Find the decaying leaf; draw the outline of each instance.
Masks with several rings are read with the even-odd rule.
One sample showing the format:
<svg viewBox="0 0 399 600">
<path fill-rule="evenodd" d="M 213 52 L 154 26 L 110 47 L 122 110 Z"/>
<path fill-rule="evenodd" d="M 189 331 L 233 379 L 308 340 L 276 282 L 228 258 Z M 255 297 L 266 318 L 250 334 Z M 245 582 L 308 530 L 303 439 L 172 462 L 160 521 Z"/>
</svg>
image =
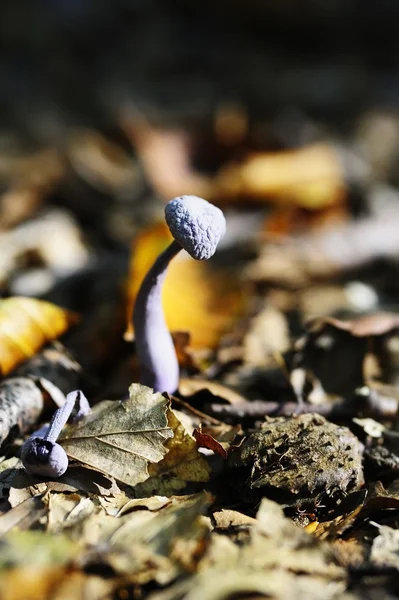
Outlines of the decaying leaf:
<svg viewBox="0 0 399 600">
<path fill-rule="evenodd" d="M 167 452 L 165 442 L 173 436 L 167 417 L 168 400 L 159 393 L 154 394 L 150 388 L 133 383 L 129 390 L 130 398 L 124 401 L 105 401 L 95 406 L 90 415 L 77 425 L 68 429 L 60 441 L 70 457 L 112 476 L 121 481 L 133 486 L 146 480 L 149 475 L 147 468 L 149 464 L 160 462 Z"/>
<path fill-rule="evenodd" d="M 54 566 L 64 564 L 70 561 L 74 555 L 75 549 L 74 544 L 64 536 L 49 536 L 41 531 L 20 531 L 14 530 L 2 538 L 2 543 L 0 546 L 0 568 L 28 565 L 50 565 Z"/>
<path fill-rule="evenodd" d="M 185 488 L 188 482 L 205 482 L 209 480 L 210 473 L 210 469 L 205 459 L 198 451 L 196 440 L 187 431 L 184 426 L 177 417 L 175 412 L 169 409 L 167 415 L 169 426 L 173 432 L 173 436 L 165 442 L 165 446 L 168 452 L 164 458 L 156 464 L 149 465 L 148 471 L 151 476 L 148 480 L 136 487 L 136 493 L 142 496 L 155 494 L 170 495 Z"/>
<path fill-rule="evenodd" d="M 227 456 L 227 452 L 223 445 L 214 438 L 210 434 L 204 433 L 198 429 L 194 429 L 193 435 L 199 447 L 204 448 L 211 450 L 216 454 L 218 454 L 224 458 L 228 457 Z"/>
<path fill-rule="evenodd" d="M 131 188 L 137 182 L 138 176 L 134 162 L 120 146 L 113 143 L 99 133 L 90 130 L 78 129 L 69 136 L 67 150 L 72 164 L 78 174 L 84 179 L 101 190 L 110 193 L 120 193 Z"/>
<path fill-rule="evenodd" d="M 376 524 L 379 530 L 379 535 L 374 539 L 371 550 L 371 561 L 381 567 L 392 567 L 399 571 L 399 530 L 386 526 L 380 526 Z"/>
<path fill-rule="evenodd" d="M 249 328 L 243 339 L 244 360 L 246 365 L 260 366 L 264 366 L 269 358 L 277 353 L 282 353 L 288 350 L 290 345 L 288 323 L 282 312 L 268 303 L 251 321 Z"/>
<path fill-rule="evenodd" d="M 66 529 L 74 529 L 77 524 L 85 520 L 94 512 L 98 512 L 98 508 L 91 498 L 82 496 L 78 494 L 71 494 L 53 493 L 49 495 L 48 504 L 48 517 L 47 530 L 53 534 L 57 534 Z"/>
<path fill-rule="evenodd" d="M 222 509 L 221 511 L 213 512 L 212 518 L 215 524 L 215 529 L 228 529 L 234 527 L 241 527 L 248 528 L 256 523 L 256 519 L 255 519 L 237 511 L 226 509 Z"/>
<path fill-rule="evenodd" d="M 0 300 L 0 371 L 3 376 L 10 373 L 14 367 L 33 355 L 45 344 L 63 334 L 77 319 L 76 315 L 48 302 L 31 298 L 14 297 Z"/>
<path fill-rule="evenodd" d="M 199 571 L 197 575 L 174 585 L 166 591 L 152 594 L 150 600 L 199 600 L 203 598 L 211 598 L 217 600 L 233 597 L 264 596 L 278 600 L 286 600 L 291 597 L 295 589 L 295 598 L 322 600 L 335 598 L 345 588 L 345 577 L 344 570 L 335 564 L 332 551 L 328 544 L 320 542 L 295 526 L 283 516 L 282 510 L 276 503 L 263 499 L 249 538 L 240 548 L 223 535 L 212 535 L 207 551 L 199 566 Z"/>
<path fill-rule="evenodd" d="M 195 348 L 212 348 L 216 346 L 221 336 L 237 319 L 243 312 L 246 302 L 238 281 L 224 273 L 215 272 L 204 262 L 194 260 L 182 251 L 169 265 L 163 289 L 163 303 L 167 325 L 171 331 L 189 331 L 191 338 L 191 345 Z M 129 281 L 129 298 L 127 316 L 128 328 L 127 337 L 131 339 L 132 335 L 131 314 L 135 299 L 142 281 L 155 260 L 171 241 L 172 237 L 165 224 L 160 224 L 139 235 L 133 245 Z"/>
<path fill-rule="evenodd" d="M 193 378 L 181 378 L 179 384 L 179 393 L 184 397 L 190 397 L 197 393 L 204 392 L 215 398 L 223 399 L 232 404 L 246 403 L 246 398 L 234 390 L 217 382 L 203 379 Z"/>
<path fill-rule="evenodd" d="M 194 194 L 208 198 L 212 190 L 210 178 L 196 171 L 191 164 L 192 145 L 194 140 L 190 132 L 177 128 L 157 127 L 150 123 L 144 114 L 138 114 L 136 109 L 133 115 L 125 110 L 121 120 L 121 126 L 135 147 L 139 155 L 147 176 L 153 187 L 162 197 L 171 198 L 180 194 L 182 189 L 188 189 Z"/>
<path fill-rule="evenodd" d="M 0 537 L 15 527 L 22 529 L 27 529 L 32 525 L 37 522 L 40 518 L 46 514 L 47 510 L 44 504 L 42 494 L 38 494 L 38 495 L 25 500 L 4 514 L 0 515 Z"/>
<path fill-rule="evenodd" d="M 308 326 L 307 334 L 296 343 L 296 352 L 292 364 L 297 368 L 303 368 L 308 371 L 320 381 L 325 391 L 330 394 L 351 395 L 357 387 L 361 387 L 364 382 L 363 364 L 367 349 L 367 339 L 353 336 L 346 328 L 337 327 L 335 320 L 328 319 L 314 319 Z"/>
<path fill-rule="evenodd" d="M 197 554 L 204 551 L 204 540 L 208 534 L 208 528 L 200 516 L 210 500 L 204 493 L 190 496 L 177 497 L 157 511 L 147 510 L 144 504 L 141 509 L 133 510 L 116 518 L 102 514 L 94 514 L 85 521 L 82 536 L 88 548 L 83 562 L 87 565 L 93 560 L 98 561 L 100 558 L 108 564 L 119 574 L 129 574 L 130 580 L 142 585 L 150 581 L 156 581 L 163 584 L 173 581 L 177 575 L 186 572 L 185 562 L 195 562 Z"/>
</svg>

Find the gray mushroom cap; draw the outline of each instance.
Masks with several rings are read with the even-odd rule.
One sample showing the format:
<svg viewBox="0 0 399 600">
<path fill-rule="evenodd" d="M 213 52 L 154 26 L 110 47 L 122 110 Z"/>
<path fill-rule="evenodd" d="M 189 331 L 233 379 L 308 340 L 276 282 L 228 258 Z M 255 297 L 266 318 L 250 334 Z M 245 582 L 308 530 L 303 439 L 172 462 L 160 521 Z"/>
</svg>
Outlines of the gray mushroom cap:
<svg viewBox="0 0 399 600">
<path fill-rule="evenodd" d="M 21 454 L 21 459 L 26 470 L 33 475 L 44 477 L 59 477 L 68 469 L 68 459 L 64 449 L 59 444 L 37 437 L 31 437 L 23 444 Z"/>
<path fill-rule="evenodd" d="M 226 228 L 226 222 L 222 211 L 218 208 L 204 199 L 191 195 L 187 195 L 175 198 L 168 203 L 165 208 L 165 219 L 172 234 L 176 241 L 196 260 L 208 260 L 215 252 L 220 239 L 224 236 Z"/>
</svg>

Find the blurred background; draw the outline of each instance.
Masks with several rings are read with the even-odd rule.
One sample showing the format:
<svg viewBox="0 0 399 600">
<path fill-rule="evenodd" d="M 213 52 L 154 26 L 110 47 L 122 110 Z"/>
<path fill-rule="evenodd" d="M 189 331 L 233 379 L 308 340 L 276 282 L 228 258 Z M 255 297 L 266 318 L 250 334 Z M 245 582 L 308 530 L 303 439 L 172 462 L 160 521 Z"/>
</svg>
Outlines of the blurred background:
<svg viewBox="0 0 399 600">
<path fill-rule="evenodd" d="M 300 319 L 317 314 L 361 313 L 380 308 L 396 308 L 399 243 L 398 165 L 399 161 L 399 46 L 397 35 L 399 5 L 391 0 L 377 3 L 355 0 L 210 1 L 191 3 L 180 0 L 3 0 L 0 9 L 0 279 L 2 296 L 24 295 L 47 299 L 83 314 L 83 325 L 70 344 L 84 367 L 104 377 L 129 349 L 122 337 L 138 284 L 164 233 L 156 228 L 166 201 L 185 192 L 202 196 L 224 208 L 230 225 L 218 263 L 224 271 L 223 283 L 235 282 L 246 302 L 235 291 L 227 304 L 231 313 L 242 315 L 265 297 L 278 310 L 300 314 Z M 175 318 L 173 329 L 191 332 L 193 346 L 215 348 L 232 322 L 212 323 L 218 333 L 197 343 L 190 325 Z M 205 286 L 205 274 L 192 285 Z"/>
</svg>

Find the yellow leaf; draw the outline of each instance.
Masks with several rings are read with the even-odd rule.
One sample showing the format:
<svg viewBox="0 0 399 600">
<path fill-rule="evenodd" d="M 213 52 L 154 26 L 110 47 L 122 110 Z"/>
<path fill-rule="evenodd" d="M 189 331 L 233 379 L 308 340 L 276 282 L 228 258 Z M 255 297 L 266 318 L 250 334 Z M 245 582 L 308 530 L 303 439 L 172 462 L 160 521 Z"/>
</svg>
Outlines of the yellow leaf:
<svg viewBox="0 0 399 600">
<path fill-rule="evenodd" d="M 309 533 L 311 534 L 315 532 L 319 524 L 318 521 L 315 521 L 311 522 L 307 525 L 306 525 L 304 529 Z"/>
<path fill-rule="evenodd" d="M 266 152 L 249 155 L 241 164 L 229 164 L 222 168 L 216 179 L 216 189 L 219 193 L 221 198 L 234 196 L 277 201 L 275 202 L 292 204 L 312 210 L 316 210 L 339 204 L 344 200 L 346 188 L 342 164 L 337 151 L 330 144 L 320 143 L 293 150 L 273 153 Z"/>
<path fill-rule="evenodd" d="M 245 299 L 237 281 L 223 273 L 213 271 L 207 263 L 195 260 L 182 252 L 169 265 L 163 291 L 163 303 L 167 325 L 171 331 L 186 331 L 190 333 L 192 347 L 201 348 L 212 348 L 217 345 L 222 334 L 229 329 L 244 311 Z M 158 224 L 139 235 L 133 247 L 130 268 L 128 297 L 128 327 L 125 339 L 132 339 L 133 331 L 131 321 L 132 308 L 142 281 L 157 257 L 165 249 L 172 239 L 170 232 L 165 224 Z"/>
<path fill-rule="evenodd" d="M 44 345 L 60 336 L 73 324 L 78 320 L 77 315 L 48 302 L 31 298 L 16 297 L 0 300 L 0 371 L 2 375 L 8 375 L 18 364 L 31 357 Z"/>
</svg>

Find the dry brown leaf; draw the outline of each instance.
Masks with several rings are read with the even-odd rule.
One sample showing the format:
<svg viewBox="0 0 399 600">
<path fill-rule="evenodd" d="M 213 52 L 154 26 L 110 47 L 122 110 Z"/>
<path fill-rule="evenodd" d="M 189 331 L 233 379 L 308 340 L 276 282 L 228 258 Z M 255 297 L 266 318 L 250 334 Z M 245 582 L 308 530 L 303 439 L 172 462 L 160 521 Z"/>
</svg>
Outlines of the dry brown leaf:
<svg viewBox="0 0 399 600">
<path fill-rule="evenodd" d="M 104 137 L 99 132 L 81 129 L 73 132 L 69 137 L 67 149 L 72 165 L 79 175 L 90 184 L 106 193 L 117 193 L 131 188 L 137 181 L 138 171 L 133 161 L 122 148 Z"/>
<path fill-rule="evenodd" d="M 37 522 L 40 518 L 46 514 L 47 510 L 44 505 L 42 495 L 38 495 L 24 501 L 16 507 L 1 515 L 0 516 L 0 536 L 4 536 L 3 535 L 16 527 L 23 529 L 29 528 L 33 523 Z"/>
<path fill-rule="evenodd" d="M 182 378 L 179 382 L 179 393 L 186 398 L 193 396 L 193 395 L 203 391 L 209 392 L 214 397 L 225 400 L 231 404 L 241 404 L 247 402 L 246 398 L 232 389 L 217 382 L 203 379 L 191 378 Z"/>
<path fill-rule="evenodd" d="M 0 581 L 0 598 L 10 600 L 49 600 L 55 598 L 54 593 L 57 589 L 60 581 L 66 574 L 66 566 L 70 564 L 76 553 L 76 546 L 63 535 L 51 536 L 41 531 L 18 531 L 14 530 L 2 538 L 2 543 L 0 547 L 0 567 L 2 571 Z"/>
<path fill-rule="evenodd" d="M 0 369 L 2 376 L 10 373 L 18 364 L 31 357 L 44 345 L 60 336 L 73 324 L 77 322 L 77 315 L 48 302 L 31 298 L 17 297 L 11 297 L 0 301 Z"/>
<path fill-rule="evenodd" d="M 243 358 L 246 365 L 265 367 L 267 361 L 276 355 L 287 351 L 290 345 L 289 329 L 287 319 L 281 311 L 271 305 L 267 302 L 264 307 L 251 321 L 249 328 L 244 337 L 243 344 Z"/>
<path fill-rule="evenodd" d="M 143 115 L 136 113 L 132 115 L 126 112 L 121 119 L 122 127 L 132 142 L 143 166 L 147 177 L 154 189 L 162 196 L 166 198 L 171 198 L 180 194 L 185 189 L 196 195 L 209 198 L 212 188 L 210 178 L 194 170 L 191 160 L 193 136 L 181 129 L 169 129 L 152 126 Z"/>
<path fill-rule="evenodd" d="M 7 229 L 30 217 L 53 191 L 64 174 L 65 170 L 65 164 L 63 158 L 57 150 L 50 148 L 25 156 L 13 157 L 9 154 L 1 156 L 0 176 L 9 180 L 9 188 L 0 196 L 0 228 Z M 5 167 L 7 173 L 2 172 Z"/>
<path fill-rule="evenodd" d="M 263 498 L 256 518 L 252 524 L 249 539 L 239 546 L 224 535 L 216 534 L 212 535 L 204 557 L 200 562 L 197 574 L 178 583 L 167 589 L 150 595 L 150 600 L 200 600 L 204 598 L 219 600 L 235 597 L 243 598 L 263 596 L 277 600 L 286 600 L 293 597 L 293 589 L 297 600 L 332 600 L 339 597 L 345 588 L 345 571 L 334 563 L 333 553 L 329 545 L 313 538 L 284 517 L 282 509 L 277 503 Z"/>
<path fill-rule="evenodd" d="M 129 389 L 129 399 L 122 401 L 104 401 L 94 406 L 90 414 L 76 425 L 69 428 L 59 440 L 69 456 L 119 480 L 133 486 L 146 480 L 149 475 L 147 469 L 148 463 L 158 463 L 167 452 L 166 441 L 174 435 L 166 415 L 169 401 L 159 393 L 154 394 L 152 389 L 138 384 L 132 384 Z"/>
<path fill-rule="evenodd" d="M 216 346 L 222 334 L 230 328 L 244 310 L 246 301 L 238 282 L 220 272 L 212 272 L 206 262 L 196 261 L 182 252 L 169 265 L 163 291 L 163 303 L 167 325 L 171 331 L 186 331 L 190 333 L 192 346 L 196 348 L 212 348 Z M 128 322 L 127 339 L 131 339 L 133 333 L 131 321 L 132 308 L 142 281 L 157 257 L 173 239 L 165 224 L 159 224 L 149 229 L 137 237 L 132 250 L 129 280 Z"/>
<path fill-rule="evenodd" d="M 194 437 L 199 447 L 204 448 L 211 450 L 215 453 L 225 458 L 227 457 L 227 452 L 223 445 L 214 438 L 210 434 L 204 433 L 199 429 L 195 429 L 193 433 L 193 437 Z"/>
<path fill-rule="evenodd" d="M 176 497 L 157 511 L 150 511 L 143 505 L 142 510 L 133 510 L 116 518 L 102 514 L 93 514 L 85 521 L 82 538 L 89 549 L 92 548 L 94 561 L 98 564 L 99 552 L 104 561 L 118 574 L 127 574 L 130 581 L 142 585 L 152 580 L 164 585 L 172 581 L 180 574 L 185 571 L 184 562 L 194 563 L 199 551 L 204 548 L 204 538 L 208 532 L 208 527 L 200 516 L 211 500 L 206 494 Z M 85 558 L 90 562 L 90 554 Z"/>
<path fill-rule="evenodd" d="M 50 493 L 48 500 L 48 513 L 47 530 L 52 534 L 56 534 L 68 529 L 72 529 L 86 519 L 92 514 L 100 511 L 91 498 L 82 496 L 76 493 L 69 493 L 65 494 L 61 493 Z"/>
<path fill-rule="evenodd" d="M 205 482 L 209 480 L 210 472 L 210 468 L 204 457 L 199 453 L 195 439 L 187 432 L 184 426 L 177 417 L 175 412 L 169 409 L 167 414 L 168 418 L 168 423 L 173 432 L 173 437 L 165 443 L 168 453 L 159 463 L 150 465 L 148 470 L 151 476 L 148 480 L 136 487 L 137 492 L 141 495 L 147 495 L 160 494 L 168 496 L 184 488 L 188 482 Z"/>
<path fill-rule="evenodd" d="M 366 383 L 370 383 L 377 378 L 386 383 L 397 384 L 399 375 L 399 356 L 398 351 L 399 329 L 399 315 L 390 313 L 376 313 L 353 319 L 343 320 L 330 317 L 317 317 L 307 322 L 307 334 L 296 343 L 297 352 L 294 361 L 296 366 L 305 368 L 319 379 L 325 391 L 329 393 L 345 395 L 353 394 L 355 389 Z M 388 389 L 384 393 L 388 395 Z"/>
<path fill-rule="evenodd" d="M 250 527 L 256 523 L 256 519 L 254 518 L 234 510 L 224 509 L 213 513 L 212 517 L 215 523 L 215 528 L 220 529 L 228 529 L 232 527 Z"/>
<path fill-rule="evenodd" d="M 399 570 L 399 530 L 386 526 L 381 526 L 374 523 L 379 529 L 379 533 L 374 540 L 372 545 L 370 558 L 373 563 L 381 567 L 390 567 Z"/>
</svg>

